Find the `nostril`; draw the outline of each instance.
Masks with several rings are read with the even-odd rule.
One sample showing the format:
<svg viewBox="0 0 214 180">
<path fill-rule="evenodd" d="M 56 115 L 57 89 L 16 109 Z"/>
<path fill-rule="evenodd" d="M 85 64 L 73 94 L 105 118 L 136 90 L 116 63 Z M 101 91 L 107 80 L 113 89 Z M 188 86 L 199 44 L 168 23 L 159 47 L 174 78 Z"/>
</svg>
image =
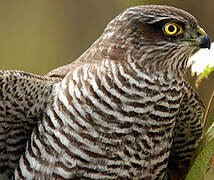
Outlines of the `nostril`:
<svg viewBox="0 0 214 180">
<path fill-rule="evenodd" d="M 197 33 L 197 36 L 201 36 L 202 34 L 201 33 L 197 31 L 196 35 Z"/>
</svg>

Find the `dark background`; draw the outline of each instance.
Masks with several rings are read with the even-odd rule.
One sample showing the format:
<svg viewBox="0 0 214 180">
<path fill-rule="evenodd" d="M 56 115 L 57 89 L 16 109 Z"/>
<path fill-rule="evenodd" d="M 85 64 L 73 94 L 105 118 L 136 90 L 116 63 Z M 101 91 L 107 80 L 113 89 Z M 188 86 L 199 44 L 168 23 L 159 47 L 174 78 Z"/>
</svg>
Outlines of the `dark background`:
<svg viewBox="0 0 214 180">
<path fill-rule="evenodd" d="M 169 5 L 184 9 L 192 14 L 197 18 L 201 25 L 207 32 L 212 40 L 214 40 L 214 0 L 208 0 L 141 0 L 20 0 L 16 1 L 10 0 L 0 0 L 0 69 L 13 69 L 22 70 L 42 75 L 55 68 L 71 62 L 77 58 L 93 43 L 102 32 L 106 24 L 123 10 L 131 6 L 146 4 L 162 4 Z M 199 88 L 200 94 L 206 105 L 212 91 L 214 88 L 214 75 L 212 74 L 209 79 L 204 81 Z M 193 84 L 195 84 L 189 72 L 187 78 Z"/>
</svg>

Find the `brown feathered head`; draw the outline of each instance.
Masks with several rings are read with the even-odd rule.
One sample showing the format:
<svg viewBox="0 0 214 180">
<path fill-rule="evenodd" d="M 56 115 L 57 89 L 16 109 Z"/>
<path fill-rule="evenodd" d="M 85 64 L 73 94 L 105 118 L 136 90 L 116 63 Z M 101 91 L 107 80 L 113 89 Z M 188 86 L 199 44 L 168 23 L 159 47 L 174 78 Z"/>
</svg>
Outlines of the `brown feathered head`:
<svg viewBox="0 0 214 180">
<path fill-rule="evenodd" d="M 131 7 L 126 10 L 109 23 L 101 36 L 76 62 L 81 63 L 86 63 L 96 62 L 108 58 L 108 59 L 122 62 L 131 61 L 136 62 L 138 66 L 144 71 L 149 71 L 149 73 L 163 72 L 167 71 L 177 77 L 177 76 L 182 77 L 184 72 L 185 72 L 187 61 L 192 52 L 195 47 L 202 48 L 210 48 L 210 41 L 208 36 L 202 28 L 198 24 L 195 18 L 190 14 L 180 9 L 172 7 L 156 5 L 147 5 L 143 6 Z M 62 69 L 60 69 L 61 73 Z"/>
</svg>

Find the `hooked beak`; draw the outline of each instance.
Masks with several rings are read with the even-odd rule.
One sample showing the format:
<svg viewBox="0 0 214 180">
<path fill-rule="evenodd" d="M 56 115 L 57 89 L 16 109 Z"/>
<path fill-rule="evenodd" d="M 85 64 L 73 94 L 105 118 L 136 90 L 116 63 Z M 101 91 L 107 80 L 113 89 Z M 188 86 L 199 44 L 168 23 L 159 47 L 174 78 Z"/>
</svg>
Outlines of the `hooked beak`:
<svg viewBox="0 0 214 180">
<path fill-rule="evenodd" d="M 210 49 L 211 44 L 210 46 L 210 41 L 209 37 L 203 29 L 199 27 L 198 32 L 198 37 L 196 39 L 196 47 L 201 48 L 206 48 Z"/>
</svg>

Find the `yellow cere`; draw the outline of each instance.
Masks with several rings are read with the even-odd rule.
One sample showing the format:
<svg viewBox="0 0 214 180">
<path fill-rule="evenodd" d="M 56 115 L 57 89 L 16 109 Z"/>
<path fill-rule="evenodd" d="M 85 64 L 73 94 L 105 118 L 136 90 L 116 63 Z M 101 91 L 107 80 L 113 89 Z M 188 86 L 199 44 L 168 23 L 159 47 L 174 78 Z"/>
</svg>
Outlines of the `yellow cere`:
<svg viewBox="0 0 214 180">
<path fill-rule="evenodd" d="M 166 23 L 163 27 L 163 32 L 168 36 L 176 36 L 182 33 L 183 31 L 183 29 L 177 24 L 173 22 L 170 22 Z"/>
<path fill-rule="evenodd" d="M 205 31 L 200 27 L 198 28 L 198 32 L 200 35 L 204 35 L 205 33 Z"/>
</svg>

